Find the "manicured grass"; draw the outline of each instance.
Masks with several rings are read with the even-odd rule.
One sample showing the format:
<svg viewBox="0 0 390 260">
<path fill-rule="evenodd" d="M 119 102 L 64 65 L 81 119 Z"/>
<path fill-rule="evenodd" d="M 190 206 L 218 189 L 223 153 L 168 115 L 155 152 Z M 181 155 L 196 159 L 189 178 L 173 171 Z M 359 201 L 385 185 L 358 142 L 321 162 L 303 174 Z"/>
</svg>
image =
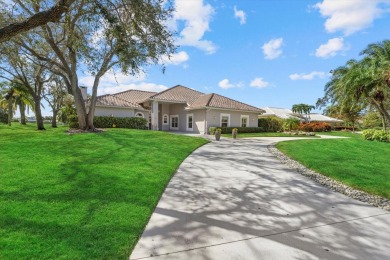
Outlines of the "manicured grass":
<svg viewBox="0 0 390 260">
<path fill-rule="evenodd" d="M 317 137 L 315 136 L 296 136 L 283 133 L 271 132 L 264 132 L 262 133 L 240 133 L 238 134 L 238 138 L 259 137 Z M 232 134 L 222 134 L 223 138 L 224 137 L 232 138 Z"/>
<path fill-rule="evenodd" d="M 111 129 L 106 132 L 70 135 L 64 133 L 65 128 L 52 129 L 47 125 L 47 131 L 40 132 L 35 130 L 35 124 L 24 127 L 16 124 L 11 128 L 0 124 L 0 259 L 127 259 L 150 217 L 165 187 L 178 166 L 193 150 L 207 142 L 203 139 L 160 132 L 117 129 Z"/>
<path fill-rule="evenodd" d="M 365 191 L 369 193 L 379 195 L 390 199 L 390 169 L 389 165 L 390 151 L 390 144 L 386 143 L 369 141 L 364 140 L 360 134 L 341 132 L 326 133 L 332 135 L 346 136 L 351 138 L 345 139 L 302 140 L 283 142 L 277 144 L 277 148 L 295 160 L 299 161 L 307 167 L 327 176 L 337 180 L 351 187 Z"/>
</svg>

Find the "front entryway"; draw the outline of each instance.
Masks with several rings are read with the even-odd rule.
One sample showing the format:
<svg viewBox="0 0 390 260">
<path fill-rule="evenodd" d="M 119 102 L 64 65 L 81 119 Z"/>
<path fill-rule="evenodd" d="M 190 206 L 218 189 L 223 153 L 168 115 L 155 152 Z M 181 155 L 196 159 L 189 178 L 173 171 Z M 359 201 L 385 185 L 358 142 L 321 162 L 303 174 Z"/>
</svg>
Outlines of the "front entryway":
<svg viewBox="0 0 390 260">
<path fill-rule="evenodd" d="M 177 115 L 171 115 L 170 118 L 170 130 L 179 130 L 179 116 Z"/>
</svg>

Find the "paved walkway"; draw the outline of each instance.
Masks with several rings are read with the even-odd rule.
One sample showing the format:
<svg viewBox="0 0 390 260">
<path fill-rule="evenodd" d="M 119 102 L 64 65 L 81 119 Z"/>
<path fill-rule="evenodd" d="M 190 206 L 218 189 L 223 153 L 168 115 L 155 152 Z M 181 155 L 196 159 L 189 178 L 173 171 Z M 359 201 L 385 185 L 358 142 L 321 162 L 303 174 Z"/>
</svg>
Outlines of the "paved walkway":
<svg viewBox="0 0 390 260">
<path fill-rule="evenodd" d="M 390 259 L 390 213 L 336 193 L 289 169 L 269 153 L 267 147 L 270 143 L 275 142 L 275 138 L 237 139 L 227 139 L 207 144 L 196 151 L 184 161 L 166 189 L 136 247 L 131 255 L 131 259 L 280 259 Z"/>
</svg>

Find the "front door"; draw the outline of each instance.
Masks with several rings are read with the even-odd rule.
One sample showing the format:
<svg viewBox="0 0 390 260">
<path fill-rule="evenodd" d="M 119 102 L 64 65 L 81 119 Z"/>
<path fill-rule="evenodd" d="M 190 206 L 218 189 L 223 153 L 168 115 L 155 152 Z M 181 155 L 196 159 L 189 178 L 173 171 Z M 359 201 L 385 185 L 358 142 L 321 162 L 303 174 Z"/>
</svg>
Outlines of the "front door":
<svg viewBox="0 0 390 260">
<path fill-rule="evenodd" d="M 171 115 L 170 118 L 170 130 L 179 130 L 179 116 L 177 115 Z"/>
</svg>

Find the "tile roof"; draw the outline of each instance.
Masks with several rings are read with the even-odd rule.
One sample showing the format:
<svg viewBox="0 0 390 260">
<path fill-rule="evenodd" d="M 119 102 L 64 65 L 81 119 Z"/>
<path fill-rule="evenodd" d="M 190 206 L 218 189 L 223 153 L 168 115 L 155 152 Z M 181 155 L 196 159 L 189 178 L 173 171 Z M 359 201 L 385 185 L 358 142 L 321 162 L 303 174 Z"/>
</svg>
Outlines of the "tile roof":
<svg viewBox="0 0 390 260">
<path fill-rule="evenodd" d="M 330 117 L 316 113 L 311 113 L 310 116 L 310 121 L 325 122 L 336 123 L 340 123 L 344 121 L 342 120 Z"/>
<path fill-rule="evenodd" d="M 159 100 L 176 102 L 180 102 L 184 103 L 191 104 L 199 98 L 199 96 L 204 95 L 204 93 L 179 85 L 173 87 L 149 97 L 151 99 Z"/>
<path fill-rule="evenodd" d="M 108 95 L 97 96 L 96 106 L 110 106 L 117 107 L 136 108 L 142 108 L 139 104 L 125 100 L 114 95 L 106 94 Z"/>
<path fill-rule="evenodd" d="M 226 109 L 233 110 L 239 110 L 255 112 L 263 113 L 265 111 L 263 110 L 258 108 L 238 101 L 228 98 L 218 94 L 213 93 L 211 94 L 203 95 L 198 98 L 195 102 L 188 107 L 188 109 L 197 109 L 207 107 Z"/>
<path fill-rule="evenodd" d="M 150 97 L 156 94 L 157 94 L 157 92 L 143 91 L 139 90 L 135 90 L 131 89 L 133 90 L 129 90 L 113 94 L 111 95 L 113 95 L 122 99 L 123 99 L 136 103 L 140 103 Z"/>
</svg>

